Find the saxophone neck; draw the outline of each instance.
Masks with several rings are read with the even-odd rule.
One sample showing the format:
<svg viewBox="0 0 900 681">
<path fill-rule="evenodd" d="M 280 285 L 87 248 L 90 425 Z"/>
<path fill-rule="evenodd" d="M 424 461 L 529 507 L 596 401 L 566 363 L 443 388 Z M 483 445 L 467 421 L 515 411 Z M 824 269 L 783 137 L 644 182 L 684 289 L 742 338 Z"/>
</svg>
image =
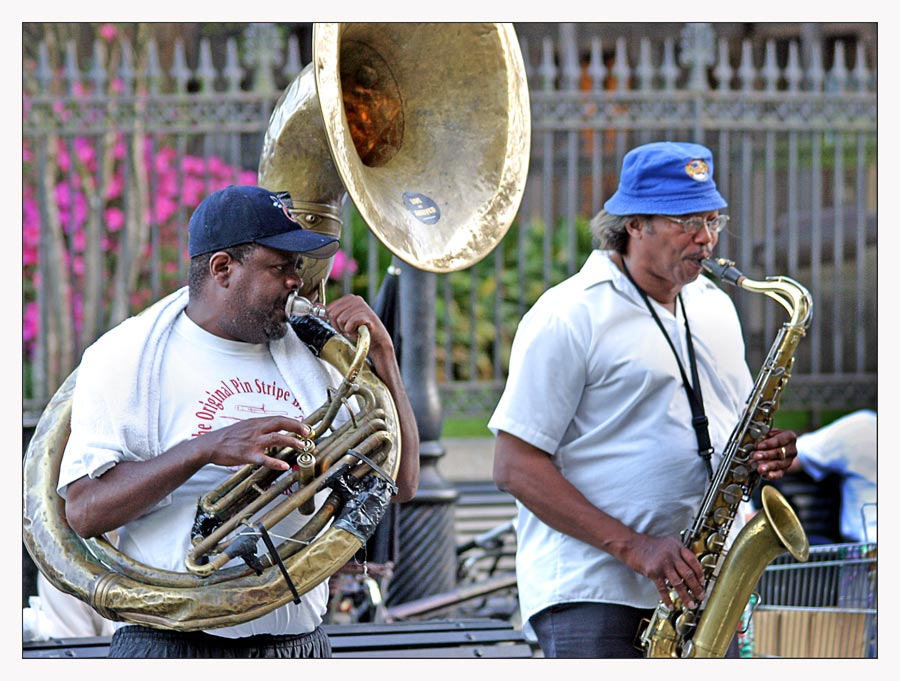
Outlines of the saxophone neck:
<svg viewBox="0 0 900 681">
<path fill-rule="evenodd" d="M 705 270 L 725 282 L 748 291 L 763 294 L 779 303 L 791 317 L 789 325 L 804 332 L 808 327 L 812 317 L 812 296 L 806 288 L 792 278 L 784 276 L 767 277 L 764 281 L 751 279 L 738 269 L 733 261 L 723 258 L 705 259 L 702 264 Z"/>
</svg>

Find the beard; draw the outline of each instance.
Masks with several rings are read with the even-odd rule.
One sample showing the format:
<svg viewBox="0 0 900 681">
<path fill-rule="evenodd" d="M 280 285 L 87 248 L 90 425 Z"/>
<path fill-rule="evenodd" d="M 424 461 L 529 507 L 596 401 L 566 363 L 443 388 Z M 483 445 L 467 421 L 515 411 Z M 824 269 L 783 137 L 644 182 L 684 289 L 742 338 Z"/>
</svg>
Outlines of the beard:
<svg viewBox="0 0 900 681">
<path fill-rule="evenodd" d="M 284 303 L 280 307 L 267 309 L 249 306 L 236 305 L 231 317 L 231 334 L 240 341 L 256 344 L 261 344 L 280 339 L 286 335 L 288 327 L 283 315 Z"/>
<path fill-rule="evenodd" d="M 285 336 L 287 331 L 287 323 L 270 317 L 267 323 L 262 326 L 261 329 L 266 338 L 267 341 L 278 340 Z"/>
</svg>

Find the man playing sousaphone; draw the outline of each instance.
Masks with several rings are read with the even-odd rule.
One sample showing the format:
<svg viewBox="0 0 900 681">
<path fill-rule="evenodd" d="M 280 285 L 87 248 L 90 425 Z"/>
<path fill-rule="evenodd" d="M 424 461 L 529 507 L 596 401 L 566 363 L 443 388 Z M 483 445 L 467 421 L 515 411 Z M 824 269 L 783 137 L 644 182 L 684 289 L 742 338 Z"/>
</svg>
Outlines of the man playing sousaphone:
<svg viewBox="0 0 900 681">
<path fill-rule="evenodd" d="M 269 455 L 275 450 L 296 445 L 311 429 L 300 421 L 329 399 L 329 390 L 342 380 L 336 369 L 318 357 L 290 330 L 285 310 L 289 296 L 301 286 L 298 269 L 303 258 L 328 258 L 338 249 L 338 239 L 304 230 L 285 207 L 286 197 L 256 186 L 231 186 L 207 196 L 190 219 L 189 254 L 191 259 L 189 284 L 106 333 L 83 354 L 73 394 L 71 432 L 61 465 L 58 490 L 66 501 L 66 519 L 79 536 L 92 537 L 116 529 L 121 552 L 158 569 L 184 573 L 198 498 L 231 476 L 234 469 L 249 463 L 279 471 L 290 468 L 287 462 Z M 326 610 L 327 579 L 296 600 L 249 621 L 204 631 L 178 631 L 119 623 L 110 646 L 110 657 L 330 657 L 331 645 L 319 625 Z M 349 294 L 327 305 L 328 318 L 336 330 L 353 340 L 362 325 L 370 330 L 370 363 L 396 404 L 405 455 L 401 457 L 392 502 L 412 499 L 418 485 L 417 428 L 401 379 L 390 335 L 364 300 Z M 272 536 L 292 536 L 308 516 L 293 512 L 269 530 Z M 335 426 L 348 418 L 344 412 L 335 419 Z"/>
</svg>

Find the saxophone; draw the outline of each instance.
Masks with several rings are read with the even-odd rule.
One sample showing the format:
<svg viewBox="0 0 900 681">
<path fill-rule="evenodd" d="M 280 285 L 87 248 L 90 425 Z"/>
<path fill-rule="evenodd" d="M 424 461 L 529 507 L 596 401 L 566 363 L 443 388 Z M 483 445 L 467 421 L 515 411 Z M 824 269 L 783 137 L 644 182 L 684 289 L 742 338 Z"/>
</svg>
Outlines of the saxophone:
<svg viewBox="0 0 900 681">
<path fill-rule="evenodd" d="M 638 641 L 646 657 L 670 657 L 693 658 L 723 657 L 736 631 L 742 613 L 763 571 L 770 561 L 786 550 L 799 561 L 805 561 L 810 553 L 808 539 L 793 509 L 774 487 L 766 486 L 761 490 L 762 509 L 738 534 L 729 550 L 725 545 L 740 503 L 751 498 L 761 479 L 752 462 L 754 447 L 770 430 L 784 389 L 790 377 L 796 346 L 806 332 L 812 316 L 812 298 L 804 287 L 789 277 L 768 277 L 763 281 L 750 280 L 728 260 L 720 258 L 703 262 L 704 269 L 731 285 L 770 297 L 782 305 L 790 315 L 790 321 L 782 326 L 767 356 L 746 404 L 742 417 L 730 436 L 720 464 L 706 492 L 699 510 L 691 526 L 682 532 L 682 543 L 696 555 L 704 571 L 705 600 L 692 609 L 683 604 L 674 589 L 670 590 L 671 607 L 660 601 L 652 616 L 640 630 Z"/>
</svg>

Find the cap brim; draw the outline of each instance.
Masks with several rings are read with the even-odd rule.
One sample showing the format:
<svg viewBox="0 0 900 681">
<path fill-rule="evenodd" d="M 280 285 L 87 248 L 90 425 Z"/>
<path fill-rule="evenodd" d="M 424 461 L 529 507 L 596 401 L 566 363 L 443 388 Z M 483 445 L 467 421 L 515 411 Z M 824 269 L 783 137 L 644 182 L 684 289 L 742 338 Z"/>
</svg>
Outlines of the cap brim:
<svg viewBox="0 0 900 681">
<path fill-rule="evenodd" d="M 325 259 L 334 256 L 340 246 L 340 241 L 336 238 L 307 230 L 300 229 L 294 231 L 255 239 L 256 243 L 275 249 L 301 253 L 305 256 L 318 259 Z"/>
</svg>

